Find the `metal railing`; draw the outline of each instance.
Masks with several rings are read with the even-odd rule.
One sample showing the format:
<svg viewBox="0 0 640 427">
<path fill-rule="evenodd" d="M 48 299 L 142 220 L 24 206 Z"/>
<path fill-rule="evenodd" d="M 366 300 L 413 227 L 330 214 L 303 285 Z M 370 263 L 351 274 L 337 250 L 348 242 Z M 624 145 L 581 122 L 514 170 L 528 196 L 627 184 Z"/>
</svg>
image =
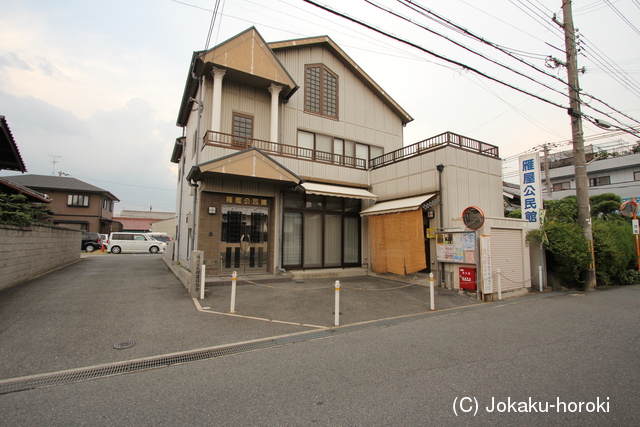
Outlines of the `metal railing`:
<svg viewBox="0 0 640 427">
<path fill-rule="evenodd" d="M 270 155 L 312 161 L 365 170 L 367 169 L 367 160 L 359 158 L 331 153 L 295 146 L 268 141 L 253 138 L 241 137 L 235 135 L 211 131 L 207 131 L 204 137 L 204 145 L 242 150 L 248 149 L 254 147 Z"/>
<path fill-rule="evenodd" d="M 490 157 L 499 158 L 499 151 L 497 146 L 489 144 L 449 132 L 444 133 L 424 140 L 419 142 L 385 154 L 375 158 L 370 161 L 370 168 L 374 169 L 419 155 L 425 152 L 448 146 L 454 146 L 473 151 Z"/>
</svg>

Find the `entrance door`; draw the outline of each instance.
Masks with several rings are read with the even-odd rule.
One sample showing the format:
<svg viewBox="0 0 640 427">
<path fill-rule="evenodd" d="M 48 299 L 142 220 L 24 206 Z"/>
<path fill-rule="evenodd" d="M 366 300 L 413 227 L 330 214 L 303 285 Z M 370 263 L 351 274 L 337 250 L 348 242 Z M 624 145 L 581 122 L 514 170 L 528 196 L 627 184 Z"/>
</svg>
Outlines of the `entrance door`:
<svg viewBox="0 0 640 427">
<path fill-rule="evenodd" d="M 221 247 L 221 272 L 228 273 L 235 271 L 239 273 L 267 273 L 268 257 L 268 208 L 262 207 L 251 207 L 227 205 L 222 205 Z"/>
</svg>

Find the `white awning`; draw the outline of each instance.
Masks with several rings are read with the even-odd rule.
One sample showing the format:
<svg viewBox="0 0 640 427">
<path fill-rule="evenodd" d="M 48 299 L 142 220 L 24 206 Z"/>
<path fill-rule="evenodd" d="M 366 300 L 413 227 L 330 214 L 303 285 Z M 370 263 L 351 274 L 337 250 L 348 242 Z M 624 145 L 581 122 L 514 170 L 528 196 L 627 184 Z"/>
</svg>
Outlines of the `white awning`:
<svg viewBox="0 0 640 427">
<path fill-rule="evenodd" d="M 377 199 L 377 196 L 370 192 L 364 189 L 341 186 L 306 182 L 301 185 L 307 194 L 311 194 L 329 196 L 348 198 L 367 199 Z"/>
<path fill-rule="evenodd" d="M 420 207 L 426 208 L 435 203 L 434 199 L 438 193 L 431 193 L 426 195 L 416 196 L 408 198 L 396 200 L 377 203 L 370 207 L 364 210 L 360 214 L 361 216 L 376 215 L 416 210 Z"/>
</svg>

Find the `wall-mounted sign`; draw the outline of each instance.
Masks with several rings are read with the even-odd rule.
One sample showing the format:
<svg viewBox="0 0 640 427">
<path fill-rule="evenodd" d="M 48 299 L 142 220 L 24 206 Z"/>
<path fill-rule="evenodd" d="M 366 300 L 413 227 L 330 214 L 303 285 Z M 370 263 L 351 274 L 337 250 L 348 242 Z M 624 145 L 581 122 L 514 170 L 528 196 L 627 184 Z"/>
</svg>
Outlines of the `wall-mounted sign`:
<svg viewBox="0 0 640 427">
<path fill-rule="evenodd" d="M 436 243 L 437 261 L 444 262 L 468 264 L 476 264 L 477 260 L 476 253 L 476 241 L 474 232 L 459 232 L 455 233 L 439 232 L 436 235 Z"/>
<path fill-rule="evenodd" d="M 540 212 L 543 208 L 541 196 L 542 191 L 539 152 L 525 155 L 519 157 L 519 176 L 522 220 L 523 218 L 536 227 L 540 227 Z"/>
<path fill-rule="evenodd" d="M 242 205 L 249 206 L 261 206 L 265 207 L 268 206 L 268 199 L 264 198 L 255 197 L 247 196 L 235 196 L 227 195 L 225 198 L 225 203 L 230 204 Z"/>
</svg>

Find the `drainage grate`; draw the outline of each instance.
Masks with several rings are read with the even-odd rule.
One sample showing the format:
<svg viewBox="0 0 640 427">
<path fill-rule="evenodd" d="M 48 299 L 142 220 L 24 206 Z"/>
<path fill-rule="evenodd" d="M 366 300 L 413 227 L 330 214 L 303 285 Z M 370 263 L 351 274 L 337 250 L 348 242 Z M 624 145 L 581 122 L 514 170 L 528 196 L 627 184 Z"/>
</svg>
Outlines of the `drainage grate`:
<svg viewBox="0 0 640 427">
<path fill-rule="evenodd" d="M 129 373 L 139 372 L 179 364 L 209 359 L 277 346 L 278 345 L 274 339 L 259 341 L 235 345 L 160 356 L 118 363 L 78 369 L 4 380 L 0 380 L 0 395 L 9 393 L 94 379 Z"/>
<path fill-rule="evenodd" d="M 301 342 L 320 339 L 372 329 L 388 327 L 394 325 L 418 320 L 433 316 L 446 315 L 472 308 L 483 308 L 485 305 L 463 307 L 445 312 L 434 312 L 422 313 L 399 318 L 380 320 L 328 329 L 317 330 L 304 333 L 231 345 L 158 356 L 117 363 L 37 375 L 0 380 L 0 395 L 16 392 L 118 375 L 145 371 L 180 364 L 238 354 L 252 351 L 270 348 Z M 132 341 L 115 344 L 136 344 Z"/>
</svg>

